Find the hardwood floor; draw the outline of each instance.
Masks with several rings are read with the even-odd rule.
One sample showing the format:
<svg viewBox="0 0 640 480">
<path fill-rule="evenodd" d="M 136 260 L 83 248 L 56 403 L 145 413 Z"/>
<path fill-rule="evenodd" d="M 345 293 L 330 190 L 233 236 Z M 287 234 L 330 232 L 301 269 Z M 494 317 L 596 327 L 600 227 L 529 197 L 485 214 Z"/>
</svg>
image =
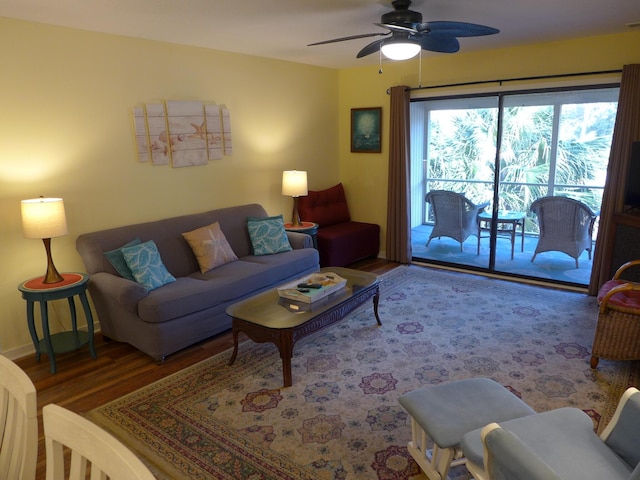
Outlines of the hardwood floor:
<svg viewBox="0 0 640 480">
<path fill-rule="evenodd" d="M 95 339 L 97 360 L 92 360 L 85 348 L 73 352 L 56 355 L 58 373 L 51 375 L 47 356 L 43 355 L 39 363 L 33 355 L 15 361 L 28 375 L 35 385 L 38 397 L 39 425 L 39 442 L 37 479 L 45 479 L 45 453 L 41 412 L 43 406 L 51 403 L 55 403 L 77 413 L 82 414 L 189 366 L 190 366 L 233 346 L 231 332 L 226 332 L 169 356 L 164 364 L 157 364 L 149 357 L 129 345 L 113 341 L 105 342 L 99 333 Z M 399 264 L 381 259 L 371 259 L 358 262 L 349 267 L 380 274 L 395 268 Z"/>
</svg>

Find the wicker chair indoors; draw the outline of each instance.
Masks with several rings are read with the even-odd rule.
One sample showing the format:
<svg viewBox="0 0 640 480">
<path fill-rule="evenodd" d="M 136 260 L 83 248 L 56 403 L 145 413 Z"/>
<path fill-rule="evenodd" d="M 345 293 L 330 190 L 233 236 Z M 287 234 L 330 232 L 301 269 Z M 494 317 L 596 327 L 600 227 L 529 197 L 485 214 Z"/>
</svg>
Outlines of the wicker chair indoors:
<svg viewBox="0 0 640 480">
<path fill-rule="evenodd" d="M 612 360 L 640 360 L 640 284 L 629 280 L 624 280 L 623 276 L 629 277 L 631 267 L 640 268 L 640 260 L 635 260 L 626 263 L 617 270 L 612 280 L 605 282 L 600 289 L 598 294 L 599 310 L 590 363 L 591 368 L 596 368 L 601 357 Z"/>
<path fill-rule="evenodd" d="M 426 245 L 427 247 L 433 238 L 448 237 L 460 242 L 460 251 L 463 251 L 463 243 L 469 236 L 478 234 L 478 229 L 477 216 L 489 203 L 485 203 L 477 205 L 472 202 L 463 195 L 455 192 L 442 190 L 432 190 L 425 196 L 425 201 L 431 204 L 433 211 L 435 223 Z"/>
<path fill-rule="evenodd" d="M 538 253 L 550 251 L 559 251 L 565 253 L 575 259 L 576 268 L 579 268 L 578 259 L 585 249 L 588 253 L 589 259 L 591 259 L 593 225 L 597 216 L 587 205 L 579 201 L 565 197 L 555 196 L 550 196 L 537 199 L 531 205 L 531 211 L 537 215 L 540 232 L 537 245 L 531 261 L 534 261 Z"/>
</svg>

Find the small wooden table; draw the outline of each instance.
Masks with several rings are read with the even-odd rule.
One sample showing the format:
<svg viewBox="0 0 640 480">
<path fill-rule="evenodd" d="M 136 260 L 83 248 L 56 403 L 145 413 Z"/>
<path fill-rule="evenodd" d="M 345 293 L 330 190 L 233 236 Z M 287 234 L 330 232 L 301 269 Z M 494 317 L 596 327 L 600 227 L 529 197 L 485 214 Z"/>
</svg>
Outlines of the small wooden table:
<svg viewBox="0 0 640 480">
<path fill-rule="evenodd" d="M 301 226 L 296 226 L 292 223 L 285 223 L 284 226 L 286 231 L 308 234 L 312 237 L 313 244 L 315 249 L 317 249 L 317 238 L 318 224 L 311 222 L 301 222 Z"/>
<path fill-rule="evenodd" d="M 88 343 L 91 358 L 96 358 L 93 341 L 94 333 L 93 318 L 86 294 L 89 276 L 82 273 L 62 273 L 63 281 L 52 284 L 43 283 L 43 277 L 34 278 L 21 283 L 18 287 L 27 303 L 27 319 L 29 331 L 35 348 L 36 360 L 39 362 L 43 349 L 49 358 L 51 373 L 56 373 L 56 365 L 55 354 L 75 350 Z M 66 298 L 68 301 L 72 324 L 72 331 L 58 333 L 51 335 L 49 330 L 48 311 L 47 302 Z M 87 322 L 87 332 L 77 330 L 77 324 L 76 309 L 74 299 L 76 295 L 80 298 Z M 34 307 L 34 302 L 39 302 L 43 338 L 39 339 L 35 328 Z"/>
<path fill-rule="evenodd" d="M 511 258 L 513 261 L 514 255 L 514 245 L 518 226 L 520 227 L 521 239 L 521 251 L 524 252 L 525 224 L 526 214 L 522 212 L 504 211 L 499 211 L 495 220 L 497 224 L 497 235 L 503 234 L 509 236 L 511 243 Z M 482 232 L 490 231 L 493 218 L 491 213 L 481 211 L 478 215 L 478 236 L 477 254 L 480 255 L 480 244 L 481 238 L 488 238 L 480 236 Z"/>
<path fill-rule="evenodd" d="M 346 287 L 313 304 L 308 304 L 280 298 L 275 288 L 232 305 L 226 309 L 226 313 L 232 317 L 232 329 L 234 349 L 229 365 L 234 364 L 238 351 L 238 336 L 241 331 L 256 343 L 270 342 L 278 347 L 282 361 L 284 386 L 292 386 L 291 360 L 295 343 L 299 340 L 337 322 L 368 299 L 373 297 L 374 314 L 378 325 L 381 325 L 378 310 L 380 283 L 378 276 L 374 274 L 345 268 L 328 267 L 320 270 L 322 272 L 333 272 L 347 280 Z"/>
</svg>

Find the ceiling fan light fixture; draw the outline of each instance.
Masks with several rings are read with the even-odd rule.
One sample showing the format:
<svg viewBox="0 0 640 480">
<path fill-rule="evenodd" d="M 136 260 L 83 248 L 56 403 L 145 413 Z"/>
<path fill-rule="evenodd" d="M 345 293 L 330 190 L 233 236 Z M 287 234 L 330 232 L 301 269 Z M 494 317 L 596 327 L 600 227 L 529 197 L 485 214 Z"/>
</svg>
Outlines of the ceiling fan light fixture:
<svg viewBox="0 0 640 480">
<path fill-rule="evenodd" d="M 420 44 L 404 39 L 397 41 L 386 41 L 382 44 L 381 49 L 383 55 L 391 60 L 406 60 L 415 57 L 420 52 L 421 48 Z"/>
</svg>

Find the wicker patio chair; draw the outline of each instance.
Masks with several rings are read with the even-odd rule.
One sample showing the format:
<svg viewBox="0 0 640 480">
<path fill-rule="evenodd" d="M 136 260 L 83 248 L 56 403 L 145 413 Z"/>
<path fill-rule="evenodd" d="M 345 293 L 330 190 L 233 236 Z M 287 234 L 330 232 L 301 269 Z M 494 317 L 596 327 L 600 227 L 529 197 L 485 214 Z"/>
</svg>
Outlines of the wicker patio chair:
<svg viewBox="0 0 640 480">
<path fill-rule="evenodd" d="M 489 203 L 485 203 L 477 205 L 467 199 L 464 195 L 450 191 L 440 190 L 432 190 L 425 196 L 425 201 L 432 205 L 435 223 L 426 245 L 429 246 L 430 241 L 434 238 L 447 237 L 452 238 L 460 243 L 460 250 L 463 251 L 463 242 L 471 235 L 478 235 L 478 230 L 477 217 L 479 212 L 483 210 Z"/>
<path fill-rule="evenodd" d="M 541 197 L 531 204 L 531 211 L 537 215 L 539 227 L 539 238 L 531 263 L 535 260 L 538 253 L 550 251 L 560 251 L 575 259 L 576 268 L 579 268 L 578 258 L 585 249 L 588 253 L 589 259 L 591 259 L 593 225 L 597 216 L 587 205 L 579 201 L 565 197 L 555 196 Z"/>
<path fill-rule="evenodd" d="M 640 260 L 635 260 L 626 263 L 617 270 L 612 280 L 605 282 L 600 289 L 598 294 L 599 310 L 590 363 L 591 368 L 596 368 L 601 357 L 612 360 L 640 360 L 640 283 L 625 281 L 622 277 L 628 268 L 640 265 Z"/>
</svg>

